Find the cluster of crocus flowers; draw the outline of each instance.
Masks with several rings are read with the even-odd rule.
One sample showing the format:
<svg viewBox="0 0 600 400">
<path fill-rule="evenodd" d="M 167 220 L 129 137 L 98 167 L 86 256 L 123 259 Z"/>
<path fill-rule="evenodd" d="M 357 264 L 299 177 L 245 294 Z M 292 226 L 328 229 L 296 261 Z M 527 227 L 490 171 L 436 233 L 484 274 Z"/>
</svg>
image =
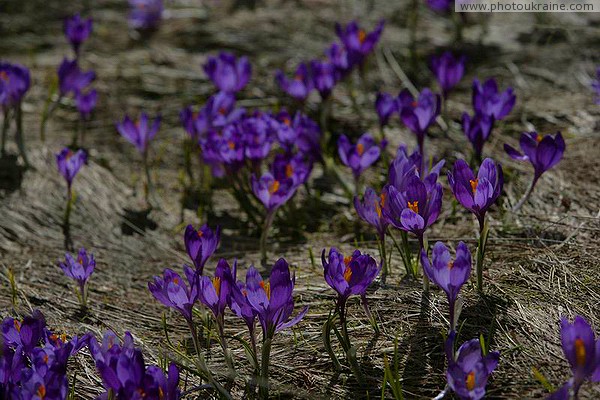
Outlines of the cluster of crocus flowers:
<svg viewBox="0 0 600 400">
<path fill-rule="evenodd" d="M 491 78 L 482 83 L 476 79 L 473 81 L 472 92 L 472 99 L 474 114 L 472 116 L 465 112 L 462 117 L 462 127 L 465 135 L 472 145 L 474 150 L 475 160 L 480 162 L 484 145 L 491 135 L 495 122 L 504 119 L 513 109 L 516 101 L 516 97 L 511 87 L 501 92 L 495 79 Z"/>
<path fill-rule="evenodd" d="M 447 99 L 449 91 L 457 85 L 464 75 L 466 56 L 460 56 L 456 57 L 450 52 L 445 52 L 438 56 L 432 56 L 430 60 L 430 67 L 437 81 L 442 93 L 444 100 Z"/>
<path fill-rule="evenodd" d="M 23 119 L 22 114 L 22 102 L 25 95 L 28 91 L 30 87 L 30 70 L 20 64 L 4 62 L 0 62 L 0 105 L 3 115 L 3 119 L 0 155 L 5 156 L 7 135 L 13 120 L 15 124 L 15 140 L 22 158 L 25 165 L 29 165 L 24 142 L 23 130 L 22 123 Z"/>
<path fill-rule="evenodd" d="M 139 118 L 134 121 L 127 116 L 120 122 L 116 124 L 117 131 L 127 140 L 134 145 L 142 157 L 143 167 L 145 174 L 144 192 L 146 204 L 150 206 L 150 202 L 149 197 L 152 190 L 152 184 L 148 159 L 149 151 L 149 145 L 156 135 L 160 127 L 161 117 L 159 114 L 152 123 L 147 113 L 142 112 Z"/>
<path fill-rule="evenodd" d="M 448 172 L 448 180 L 452 191 L 457 201 L 464 207 L 475 215 L 479 225 L 479 242 L 476 259 L 477 287 L 481 292 L 483 285 L 483 262 L 489 230 L 485 217 L 488 210 L 496 202 L 502 191 L 504 182 L 502 167 L 491 159 L 487 158 L 482 163 L 475 177 L 474 172 L 464 160 L 457 160 L 454 165 L 453 170 Z"/>
<path fill-rule="evenodd" d="M 72 254 L 68 253 L 65 254 L 65 262 L 59 262 L 59 266 L 63 271 L 66 276 L 74 280 L 77 285 L 76 293 L 81 305 L 82 309 L 86 309 L 87 305 L 88 291 L 88 282 L 90 277 L 94 271 L 96 264 L 93 254 L 88 254 L 85 248 L 81 248 L 75 258 Z"/>
<path fill-rule="evenodd" d="M 529 161 L 534 169 L 534 173 L 532 181 L 529 187 L 519 202 L 515 205 L 513 210 L 516 211 L 526 202 L 533 191 L 537 182 L 544 172 L 552 168 L 559 163 L 563 156 L 566 146 L 561 133 L 559 132 L 554 135 L 541 135 L 536 132 L 525 132 L 521 134 L 520 145 L 523 154 L 508 144 L 504 145 L 505 150 L 510 157 L 516 160 L 523 161 Z"/>
<path fill-rule="evenodd" d="M 600 338 L 596 335 L 588 322 L 582 316 L 576 316 L 571 324 L 566 318 L 561 318 L 561 341 L 564 354 L 570 365 L 572 373 L 572 378 L 562 385 L 558 390 L 548 397 L 548 400 L 561 400 L 578 399 L 579 391 L 583 383 L 587 380 L 594 382 L 600 382 Z"/>
<path fill-rule="evenodd" d="M 101 344 L 93 336 L 89 342 L 89 349 L 106 392 L 100 398 L 130 399 L 139 398 L 177 400 L 182 396 L 178 387 L 179 381 L 179 371 L 176 365 L 171 363 L 168 368 L 167 375 L 160 367 L 152 365 L 146 366 L 141 349 L 135 347 L 133 337 L 129 332 L 125 332 L 122 343 L 114 332 L 109 331 L 104 334 Z"/>
<path fill-rule="evenodd" d="M 52 332 L 47 328 L 45 319 L 41 312 L 34 310 L 32 314 L 20 319 L 8 317 L 1 322 L 0 345 L 0 397 L 7 399 L 32 399 L 61 400 L 67 398 L 69 391 L 69 380 L 67 374 L 68 359 L 75 354 L 82 348 L 88 344 L 89 334 L 67 340 L 66 335 L 58 335 Z"/>
<path fill-rule="evenodd" d="M 362 173 L 379 159 L 382 149 L 381 147 L 369 133 L 365 133 L 357 140 L 356 144 L 352 144 L 346 135 L 341 135 L 338 141 L 338 154 L 343 164 L 350 168 L 353 174 L 355 182 L 355 193 L 358 193 L 359 179 Z"/>
<path fill-rule="evenodd" d="M 162 0 L 129 0 L 129 7 L 128 22 L 130 27 L 136 30 L 143 31 L 151 31 L 157 29 L 161 21 L 164 8 Z"/>
</svg>

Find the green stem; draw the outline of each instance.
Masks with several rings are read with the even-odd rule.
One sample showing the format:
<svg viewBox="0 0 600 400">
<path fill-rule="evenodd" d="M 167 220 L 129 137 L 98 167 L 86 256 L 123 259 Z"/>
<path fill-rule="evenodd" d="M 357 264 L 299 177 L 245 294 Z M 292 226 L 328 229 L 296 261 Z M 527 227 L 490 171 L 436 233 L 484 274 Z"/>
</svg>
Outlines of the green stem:
<svg viewBox="0 0 600 400">
<path fill-rule="evenodd" d="M 402 259 L 403 263 L 405 267 L 407 276 L 415 278 L 416 277 L 415 273 L 414 268 L 411 261 L 412 258 L 410 254 L 410 249 L 408 245 L 408 240 L 407 233 L 401 230 L 400 232 L 402 240 L 402 248 L 397 241 L 394 235 L 389 231 L 389 235 L 391 238 Z"/>
<path fill-rule="evenodd" d="M 420 255 L 423 249 L 427 252 L 427 250 L 423 235 L 418 236 L 420 248 L 419 249 L 419 254 L 417 258 L 417 263 L 418 265 L 420 259 Z M 427 275 L 423 269 L 423 291 L 428 294 L 430 287 L 430 283 L 429 279 Z"/>
<path fill-rule="evenodd" d="M 23 159 L 25 166 L 30 166 L 26 153 L 23 134 L 22 119 L 22 104 L 23 103 L 19 102 L 16 107 L 16 112 L 15 116 L 16 122 L 16 136 L 15 134 L 17 144 L 21 155 Z"/>
<path fill-rule="evenodd" d="M 388 270 L 388 265 L 386 255 L 385 233 L 384 233 L 378 238 L 380 254 L 382 265 L 382 282 L 385 283 L 389 271 Z"/>
<path fill-rule="evenodd" d="M 218 330 L 220 343 L 221 345 L 225 360 L 227 366 L 230 374 L 229 380 L 232 382 L 236 375 L 236 372 L 231 352 L 229 351 L 227 343 L 225 336 L 223 325 L 223 321 L 217 321 Z"/>
<path fill-rule="evenodd" d="M 484 217 L 479 219 L 479 240 L 477 249 L 476 254 L 476 264 L 477 286 L 478 291 L 482 293 L 483 287 L 483 263 L 488 236 L 489 231 L 489 227 Z"/>
<path fill-rule="evenodd" d="M 267 254 L 266 247 L 269 231 L 273 221 L 275 214 L 276 210 L 269 210 L 266 215 L 260 239 L 260 245 L 261 263 L 266 266 L 267 258 Z"/>
<path fill-rule="evenodd" d="M 62 97 L 60 95 L 55 102 L 51 101 L 52 94 L 51 92 L 48 98 L 45 103 L 42 113 L 40 129 L 40 140 L 45 143 L 45 138 L 46 124 L 49 118 L 54 112 Z"/>
<path fill-rule="evenodd" d="M 148 148 L 143 153 L 142 157 L 143 159 L 143 166 L 145 175 L 144 194 L 145 201 L 147 206 L 151 208 L 150 198 L 150 194 L 152 190 L 151 176 L 149 167 L 148 158 Z"/>
<path fill-rule="evenodd" d="M 269 372 L 270 354 L 272 342 L 272 335 L 267 335 L 263 342 L 262 346 L 261 369 L 261 378 L 259 386 L 259 395 L 261 399 L 267 400 L 269 396 Z"/>
<path fill-rule="evenodd" d="M 514 212 L 518 211 L 527 201 L 532 193 L 537 182 L 539 178 L 539 177 L 536 173 L 530 185 L 527 190 L 523 196 L 515 206 L 514 205 L 513 212 Z"/>
<path fill-rule="evenodd" d="M 3 111 L 3 124 L 2 128 L 1 149 L 1 155 L 3 156 L 5 155 L 6 141 L 7 136 L 9 127 L 10 127 L 10 109 L 4 106 Z"/>
</svg>

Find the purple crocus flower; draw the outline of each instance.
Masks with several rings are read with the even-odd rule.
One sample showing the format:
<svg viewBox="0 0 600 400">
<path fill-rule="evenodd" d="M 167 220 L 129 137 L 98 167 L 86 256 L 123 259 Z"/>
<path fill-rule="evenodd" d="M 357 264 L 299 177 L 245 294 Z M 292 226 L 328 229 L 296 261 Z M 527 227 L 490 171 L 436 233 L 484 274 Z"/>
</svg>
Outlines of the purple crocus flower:
<svg viewBox="0 0 600 400">
<path fill-rule="evenodd" d="M 297 186 L 304 184 L 307 180 L 313 165 L 305 161 L 303 156 L 299 154 L 291 157 L 284 154 L 277 154 L 271 167 L 274 178 L 279 181 L 283 181 L 287 179 L 292 179 L 294 185 Z"/>
<path fill-rule="evenodd" d="M 377 112 L 379 119 L 380 126 L 382 127 L 387 125 L 391 116 L 398 111 L 398 104 L 395 98 L 387 93 L 381 92 L 377 94 L 375 104 L 376 112 Z"/>
<path fill-rule="evenodd" d="M 541 135 L 536 132 L 525 132 L 521 134 L 520 145 L 523 154 L 508 144 L 504 145 L 505 150 L 511 158 L 522 161 L 529 161 L 534 168 L 534 176 L 536 180 L 546 171 L 554 167 L 562 159 L 566 146 L 561 133 L 559 132 L 553 137 L 550 135 Z"/>
<path fill-rule="evenodd" d="M 289 80 L 282 71 L 277 71 L 276 76 L 276 81 L 281 89 L 295 99 L 301 101 L 305 101 L 313 88 L 313 83 L 306 64 L 302 62 L 297 68 L 293 78 Z"/>
<path fill-rule="evenodd" d="M 232 287 L 236 285 L 234 277 L 237 269 L 237 260 L 233 266 L 233 271 L 228 262 L 224 259 L 220 259 L 215 270 L 215 274 L 213 278 L 206 276 L 201 276 L 199 286 L 199 299 L 207 308 L 211 310 L 220 328 L 223 326 L 224 311 L 227 305 L 230 304 Z"/>
<path fill-rule="evenodd" d="M 482 85 L 478 79 L 473 80 L 473 90 L 472 101 L 475 112 L 481 114 L 494 118 L 494 120 L 501 120 L 511 112 L 516 102 L 516 97 L 511 87 L 500 93 L 495 79 L 490 78 Z"/>
<path fill-rule="evenodd" d="M 412 96 L 408 90 L 403 90 L 398 97 L 398 107 L 402 122 L 416 135 L 420 153 L 424 154 L 423 144 L 427 132 L 430 126 L 435 122 L 436 118 L 440 113 L 441 98 L 438 94 L 434 94 L 430 89 L 426 88 L 422 90 L 417 99 Z"/>
<path fill-rule="evenodd" d="M 384 194 L 378 195 L 373 188 L 367 188 L 361 202 L 359 196 L 354 196 L 354 205 L 358 215 L 363 220 L 376 228 L 379 240 L 383 242 L 389 224 L 382 212 L 382 205 L 385 201 Z"/>
<path fill-rule="evenodd" d="M 448 368 L 446 374 L 448 385 L 461 400 L 481 400 L 485 395 L 485 389 L 489 377 L 498 365 L 499 357 L 499 352 L 491 352 L 483 357 L 481 346 L 478 339 L 473 339 L 462 344 L 455 355 L 453 350 L 455 335 L 453 330 L 446 342 L 446 350 L 448 358 Z"/>
<path fill-rule="evenodd" d="M 576 399 L 577 398 L 579 390 L 584 381 L 590 378 L 592 382 L 600 382 L 600 338 L 596 337 L 589 323 L 582 316 L 576 316 L 572 324 L 565 318 L 561 318 L 561 341 L 564 354 L 570 365 L 573 374 L 573 378 L 563 385 L 559 390 L 549 397 L 549 399 L 569 399 L 571 391 Z"/>
<path fill-rule="evenodd" d="M 336 70 L 334 65 L 328 61 L 312 60 L 310 63 L 312 74 L 313 84 L 323 100 L 328 98 L 336 83 Z"/>
<path fill-rule="evenodd" d="M 457 321 L 456 302 L 461 288 L 469 278 L 471 271 L 471 254 L 466 244 L 460 241 L 456 249 L 456 257 L 452 261 L 448 248 L 441 242 L 436 242 L 433 248 L 432 255 L 432 261 L 430 261 L 425 250 L 421 250 L 421 261 L 425 274 L 437 285 L 444 290 L 447 296 L 449 306 L 450 320 L 450 330 L 455 330 Z"/>
<path fill-rule="evenodd" d="M 30 354 L 34 347 L 38 346 L 43 337 L 46 324 L 45 318 L 39 310 L 34 310 L 31 315 L 26 316 L 21 320 L 8 317 L 2 321 L 2 342 L 11 347 L 22 349 L 26 354 Z"/>
<path fill-rule="evenodd" d="M 351 70 L 352 65 L 351 65 L 346 48 L 342 46 L 337 43 L 333 43 L 325 52 L 326 57 L 329 63 L 333 65 L 336 71 L 337 79 L 343 79 Z"/>
<path fill-rule="evenodd" d="M 222 52 L 216 57 L 209 57 L 208 61 L 203 67 L 205 72 L 209 78 L 220 91 L 231 93 L 238 92 L 244 88 L 250 79 L 252 71 L 250 63 L 247 57 L 240 57 L 238 60 L 233 54 L 226 52 Z"/>
<path fill-rule="evenodd" d="M 96 90 L 92 89 L 87 93 L 77 92 L 75 97 L 76 103 L 77 108 L 83 120 L 84 119 L 88 119 L 91 113 L 95 108 L 97 103 L 97 99 L 98 95 Z"/>
<path fill-rule="evenodd" d="M 429 188 L 418 176 L 413 176 L 408 179 L 405 191 L 400 191 L 392 185 L 386 185 L 383 190 L 384 199 L 382 212 L 385 217 L 394 227 L 414 234 L 421 240 L 426 229 L 434 223 L 437 219 L 441 210 L 442 200 L 442 187 L 440 183 L 436 183 Z"/>
<path fill-rule="evenodd" d="M 277 180 L 270 172 L 265 172 L 258 180 L 254 174 L 251 179 L 251 184 L 254 195 L 261 201 L 266 208 L 267 212 L 271 212 L 287 202 L 295 193 L 297 187 L 294 183 L 293 179 L 289 178 L 281 180 Z"/>
<path fill-rule="evenodd" d="M 453 8 L 454 0 L 427 0 L 427 5 L 434 11 L 444 13 L 449 11 Z"/>
<path fill-rule="evenodd" d="M 29 69 L 19 64 L 0 62 L 0 104 L 4 107 L 11 107 L 21 102 L 22 98 L 29 89 L 30 85 L 30 74 Z"/>
<path fill-rule="evenodd" d="M 292 313 L 294 309 L 293 290 L 295 282 L 295 276 L 290 274 L 288 262 L 281 257 L 274 265 L 271 270 L 269 282 L 265 282 L 258 271 L 252 265 L 248 271 L 246 283 L 247 297 L 248 301 L 257 313 L 259 321 L 262 327 L 264 338 L 272 338 L 274 333 L 291 327 L 295 325 L 303 318 L 309 307 L 305 307 L 296 317 L 290 319 Z"/>
<path fill-rule="evenodd" d="M 324 277 L 329 286 L 338 293 L 338 306 L 342 306 L 351 295 L 356 295 L 365 296 L 367 287 L 374 281 L 382 268 L 370 255 L 362 254 L 359 250 L 355 250 L 351 256 L 346 257 L 335 248 L 331 248 L 326 259 L 325 256 L 325 249 L 323 249 L 321 257 L 324 271 Z"/>
<path fill-rule="evenodd" d="M 203 225 L 197 231 L 191 224 L 186 227 L 184 239 L 186 250 L 196 269 L 200 275 L 202 275 L 204 266 L 209 258 L 216 250 L 219 245 L 220 239 L 220 226 L 217 226 L 214 231 L 210 229 L 208 225 Z"/>
<path fill-rule="evenodd" d="M 187 285 L 180 275 L 168 268 L 165 269 L 162 276 L 155 276 L 153 282 L 148 282 L 148 288 L 152 295 L 164 305 L 174 309 L 181 313 L 186 320 L 191 324 L 192 316 L 192 310 L 194 303 L 198 300 L 199 296 L 198 286 L 199 284 L 199 277 L 191 267 L 184 265 L 184 273 L 188 282 Z"/>
<path fill-rule="evenodd" d="M 394 186 L 400 192 L 404 192 L 409 181 L 412 176 L 417 176 L 424 182 L 428 191 L 436 184 L 441 168 L 445 165 L 445 160 L 439 161 L 429 170 L 425 164 L 422 156 L 417 149 L 408 156 L 406 145 L 400 145 L 394 159 L 390 165 L 388 175 L 388 183 Z"/>
<path fill-rule="evenodd" d="M 64 20 L 64 33 L 67 38 L 71 44 L 75 53 L 79 54 L 80 45 L 87 40 L 92 31 L 92 18 L 82 19 L 78 13 Z"/>
<path fill-rule="evenodd" d="M 365 133 L 360 137 L 355 145 L 351 144 L 350 141 L 346 135 L 341 135 L 338 141 L 338 153 L 342 162 L 351 169 L 356 180 L 358 179 L 364 170 L 365 170 L 379 159 L 381 150 L 373 138 L 369 133 Z"/>
<path fill-rule="evenodd" d="M 76 281 L 79 287 L 79 296 L 81 296 L 81 302 L 83 307 L 85 308 L 87 303 L 87 283 L 91 275 L 94 271 L 96 264 L 93 254 L 87 254 L 85 248 L 81 248 L 79 251 L 76 259 L 69 253 L 65 253 L 65 263 L 60 262 L 59 265 L 66 276 Z"/>
<path fill-rule="evenodd" d="M 73 180 L 81 168 L 87 161 L 87 153 L 81 149 L 74 153 L 71 149 L 65 148 L 56 155 L 57 167 L 62 176 L 66 179 L 69 190 L 70 190 Z"/>
<path fill-rule="evenodd" d="M 478 172 L 477 177 L 466 162 L 460 159 L 455 162 L 453 170 L 448 172 L 448 180 L 452 191 L 457 200 L 477 217 L 481 227 L 483 226 L 485 215 L 488 210 L 496 201 L 500 195 L 502 190 L 504 181 L 502 168 L 500 164 L 496 164 L 491 158 L 486 158 L 481 165 Z"/>
<path fill-rule="evenodd" d="M 298 111 L 295 115 L 292 122 L 292 126 L 296 132 L 297 138 L 295 144 L 299 151 L 308 158 L 314 161 L 320 160 L 322 159 L 321 146 L 321 130 L 318 124 L 313 120 L 304 114 Z"/>
<path fill-rule="evenodd" d="M 367 32 L 357 24 L 354 20 L 344 27 L 338 23 L 335 28 L 337 35 L 345 46 L 352 64 L 362 64 L 367 56 L 371 53 L 379 40 L 384 27 L 384 22 L 382 19 L 373 31 Z"/>
<path fill-rule="evenodd" d="M 257 315 L 257 311 L 252 306 L 248 299 L 247 283 L 237 281 L 236 285 L 232 287 L 230 308 L 236 315 L 244 320 L 249 330 L 254 347 L 255 345 L 255 337 L 254 333 L 255 329 L 255 323 Z"/>
<path fill-rule="evenodd" d="M 439 85 L 442 90 L 442 94 L 445 100 L 446 99 L 449 91 L 459 83 L 463 76 L 465 71 L 465 56 L 456 57 L 450 52 L 445 52 L 439 56 L 433 56 L 430 61 L 430 67 L 434 74 Z"/>
<path fill-rule="evenodd" d="M 162 0 L 129 0 L 130 11 L 128 17 L 128 22 L 131 28 L 138 30 L 153 30 L 157 29 L 162 17 L 163 9 L 163 4 Z"/>
<path fill-rule="evenodd" d="M 465 135 L 472 145 L 476 156 L 480 160 L 484 144 L 485 144 L 491 134 L 494 122 L 493 117 L 483 114 L 476 113 L 472 118 L 466 111 L 462 116 L 462 128 Z"/>
<path fill-rule="evenodd" d="M 134 122 L 127 115 L 122 122 L 116 124 L 116 128 L 121 135 L 136 147 L 141 154 L 146 154 L 148 150 L 148 146 L 150 142 L 155 136 L 159 129 L 161 121 L 161 117 L 159 114 L 155 119 L 151 126 L 150 124 L 149 117 L 145 112 L 142 112 L 138 120 Z"/>
<path fill-rule="evenodd" d="M 71 60 L 64 58 L 58 69 L 59 89 L 60 96 L 65 96 L 71 93 L 75 94 L 84 90 L 91 82 L 95 80 L 96 76 L 94 71 L 83 72 L 80 68 L 76 59 L 75 60 Z"/>
</svg>

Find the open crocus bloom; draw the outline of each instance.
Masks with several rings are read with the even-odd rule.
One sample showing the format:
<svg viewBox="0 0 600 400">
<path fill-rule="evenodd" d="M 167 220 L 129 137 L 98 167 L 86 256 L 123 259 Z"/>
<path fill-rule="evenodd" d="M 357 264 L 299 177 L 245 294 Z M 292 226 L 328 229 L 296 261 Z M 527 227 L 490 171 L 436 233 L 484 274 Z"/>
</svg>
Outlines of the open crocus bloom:
<svg viewBox="0 0 600 400">
<path fill-rule="evenodd" d="M 154 281 L 148 283 L 148 288 L 152 295 L 164 305 L 180 312 L 186 320 L 191 321 L 192 317 L 192 309 L 194 304 L 198 299 L 198 276 L 187 264 L 184 268 L 184 272 L 188 282 L 187 284 L 181 276 L 169 268 L 165 269 L 162 276 L 155 276 Z"/>
<path fill-rule="evenodd" d="M 516 97 L 511 87 L 507 88 L 504 92 L 499 92 L 498 86 L 494 78 L 490 78 L 482 85 L 479 80 L 475 79 L 473 82 L 473 92 L 472 99 L 475 112 L 481 114 L 491 117 L 495 120 L 501 120 L 507 116 L 512 110 L 516 101 Z"/>
<path fill-rule="evenodd" d="M 233 54 L 226 52 L 222 52 L 216 57 L 210 57 L 204 66 L 204 70 L 209 78 L 220 91 L 231 93 L 239 92 L 246 86 L 250 79 L 252 72 L 252 67 L 247 57 L 236 58 Z"/>
<path fill-rule="evenodd" d="M 85 151 L 81 149 L 74 153 L 73 151 L 65 147 L 60 153 L 56 154 L 56 158 L 58 170 L 65 179 L 69 187 L 70 187 L 75 177 L 79 171 L 82 166 L 87 162 L 87 155 Z"/>
<path fill-rule="evenodd" d="M 455 57 L 451 52 L 445 52 L 441 55 L 432 57 L 430 63 L 430 68 L 433 72 L 436 78 L 436 79 L 442 90 L 444 98 L 446 98 L 449 91 L 459 83 L 463 76 L 465 71 L 465 63 L 466 57 L 464 56 Z"/>
<path fill-rule="evenodd" d="M 529 161 L 535 169 L 535 179 L 539 178 L 543 173 L 556 165 L 562 159 L 566 146 L 561 133 L 559 132 L 553 137 L 550 135 L 541 135 L 536 132 L 525 132 L 521 134 L 520 145 L 523 154 L 508 144 L 504 145 L 505 150 L 510 157 L 517 160 L 525 161 Z"/>
<path fill-rule="evenodd" d="M 341 135 L 338 141 L 338 153 L 342 162 L 351 169 L 355 177 L 358 178 L 362 173 L 365 170 L 379 159 L 381 150 L 371 135 L 366 133 L 360 137 L 355 145 L 351 144 L 347 136 L 345 135 Z"/>
<path fill-rule="evenodd" d="M 215 230 L 211 230 L 206 224 L 196 230 L 192 225 L 188 225 L 185 230 L 184 239 L 186 250 L 194 265 L 201 275 L 205 264 L 209 258 L 216 250 L 220 241 L 220 226 L 217 226 Z"/>
<path fill-rule="evenodd" d="M 297 68 L 295 73 L 292 79 L 287 78 L 282 71 L 277 71 L 276 76 L 276 81 L 281 89 L 295 99 L 301 101 L 305 101 L 313 88 L 313 83 L 307 66 L 305 63 L 301 63 Z"/>
<path fill-rule="evenodd" d="M 331 248 L 326 260 L 325 255 L 325 249 L 323 249 L 321 256 L 325 280 L 338 294 L 340 302 L 345 302 L 347 298 L 353 295 L 357 295 L 364 296 L 367 288 L 379 274 L 381 267 L 372 257 L 366 254 L 361 254 L 360 250 L 355 250 L 351 256 L 346 257 L 335 248 Z"/>
<path fill-rule="evenodd" d="M 382 212 L 382 205 L 385 201 L 385 197 L 383 193 L 379 195 L 371 188 L 367 188 L 361 202 L 359 196 L 354 196 L 354 206 L 360 218 L 376 228 L 379 237 L 381 240 L 384 236 L 389 224 Z"/>
<path fill-rule="evenodd" d="M 382 19 L 373 31 L 367 32 L 357 24 L 354 20 L 344 27 L 339 24 L 336 24 L 336 33 L 344 45 L 349 55 L 352 64 L 361 64 L 364 60 L 373 50 L 380 38 L 384 26 L 384 22 Z"/>
<path fill-rule="evenodd" d="M 253 175 L 251 181 L 251 183 L 254 195 L 260 200 L 267 209 L 268 212 L 272 211 L 284 204 L 293 196 L 297 188 L 292 178 L 287 178 L 281 181 L 276 179 L 271 173 L 267 172 L 258 179 Z"/>
<path fill-rule="evenodd" d="M 139 152 L 143 154 L 147 151 L 149 143 L 155 136 L 159 130 L 161 119 L 160 115 L 155 118 L 154 122 L 150 125 L 149 116 L 144 112 L 142 112 L 139 119 L 135 122 L 126 115 L 123 121 L 117 124 L 117 129 L 120 134 L 137 148 Z"/>
</svg>

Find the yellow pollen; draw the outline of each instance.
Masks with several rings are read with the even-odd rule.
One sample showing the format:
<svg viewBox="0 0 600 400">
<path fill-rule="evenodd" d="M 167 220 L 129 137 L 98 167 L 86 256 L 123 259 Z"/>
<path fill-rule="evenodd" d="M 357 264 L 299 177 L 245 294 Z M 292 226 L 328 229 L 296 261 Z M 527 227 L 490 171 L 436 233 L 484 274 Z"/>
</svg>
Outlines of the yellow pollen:
<svg viewBox="0 0 600 400">
<path fill-rule="evenodd" d="M 447 266 L 450 271 L 454 266 L 454 262 L 450 261 L 451 262 L 448 262 Z"/>
<path fill-rule="evenodd" d="M 63 343 L 66 343 L 67 339 L 66 334 L 62 334 L 60 337 Z"/>
<path fill-rule="evenodd" d="M 44 385 L 42 384 L 41 383 L 37 390 L 37 394 L 40 399 L 44 399 L 46 395 L 46 390 Z"/>
<path fill-rule="evenodd" d="M 78 258 L 78 263 L 81 265 L 83 265 L 83 259 L 80 255 Z"/>
<path fill-rule="evenodd" d="M 220 277 L 215 277 L 212 279 L 212 283 L 215 289 L 218 298 L 220 296 L 221 286 L 221 281 Z"/>
<path fill-rule="evenodd" d="M 356 150 L 359 156 L 362 156 L 364 152 L 364 145 L 362 143 L 358 143 L 356 147 Z"/>
<path fill-rule="evenodd" d="M 467 376 L 465 381 L 467 389 L 470 391 L 471 391 L 474 389 L 475 385 L 475 375 L 474 371 L 471 371 Z"/>
<path fill-rule="evenodd" d="M 14 326 L 18 333 L 19 332 L 20 332 L 21 327 L 21 323 L 17 320 L 15 318 L 14 322 Z"/>
<path fill-rule="evenodd" d="M 287 126 L 291 126 L 291 120 L 288 118 L 284 118 L 283 123 Z"/>
<path fill-rule="evenodd" d="M 419 212 L 418 203 L 419 202 L 415 200 L 415 201 L 411 203 L 410 201 L 408 202 L 407 207 L 414 212 L 417 213 Z"/>
<path fill-rule="evenodd" d="M 349 265 L 352 260 L 352 256 L 348 256 L 344 258 L 344 263 L 347 267 Z"/>
<path fill-rule="evenodd" d="M 470 180 L 470 182 L 471 188 L 473 193 L 475 193 L 478 185 L 478 178 L 474 179 L 476 180 Z"/>
<path fill-rule="evenodd" d="M 582 339 L 578 337 L 575 341 L 575 348 L 576 362 L 578 366 L 584 366 L 586 362 L 586 351 L 584 343 Z"/>
<path fill-rule="evenodd" d="M 270 300 L 270 294 L 271 296 L 270 287 L 270 282 L 264 283 L 266 282 L 262 281 L 261 280 L 260 285 L 263 288 L 268 299 Z"/>
<path fill-rule="evenodd" d="M 291 178 L 293 174 L 294 171 L 292 166 L 293 165 L 289 164 L 287 166 L 286 164 L 285 174 L 287 178 Z"/>
<path fill-rule="evenodd" d="M 280 185 L 279 181 L 275 180 L 274 180 L 272 184 L 270 185 L 269 189 L 269 193 L 272 194 L 273 194 L 279 190 L 280 186 Z"/>
<path fill-rule="evenodd" d="M 366 32 L 362 29 L 360 29 L 358 33 L 358 39 L 361 45 L 362 44 L 363 44 L 366 39 Z"/>
<path fill-rule="evenodd" d="M 375 201 L 375 210 L 379 218 L 381 218 L 382 214 L 382 212 L 381 207 L 379 202 Z"/>
<path fill-rule="evenodd" d="M 349 282 L 352 276 L 352 271 L 350 267 L 348 266 L 347 266 L 344 272 L 344 275 L 343 275 L 346 282 Z"/>
<path fill-rule="evenodd" d="M 235 143 L 232 141 L 228 141 L 227 144 L 230 149 L 233 150 L 235 149 Z"/>
</svg>

